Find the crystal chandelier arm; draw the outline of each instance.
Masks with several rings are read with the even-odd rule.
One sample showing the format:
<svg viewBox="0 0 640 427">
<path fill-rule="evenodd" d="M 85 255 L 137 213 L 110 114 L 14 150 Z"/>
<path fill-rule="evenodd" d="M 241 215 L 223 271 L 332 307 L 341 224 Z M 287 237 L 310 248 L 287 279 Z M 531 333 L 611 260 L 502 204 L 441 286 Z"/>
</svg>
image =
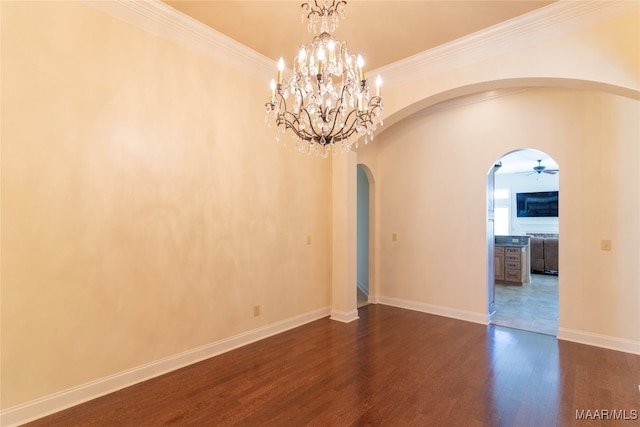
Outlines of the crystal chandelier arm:
<svg viewBox="0 0 640 427">
<path fill-rule="evenodd" d="M 337 141 L 343 139 L 339 137 L 340 133 L 344 133 L 341 131 L 334 134 L 334 133 L 338 119 L 339 112 L 341 108 L 345 98 L 346 86 L 342 86 L 341 94 L 335 107 L 332 109 L 327 108 L 326 114 L 329 116 L 333 115 L 333 119 L 332 123 L 331 128 L 327 134 L 332 138 L 338 138 Z M 347 115 L 347 119 L 348 119 L 351 114 Z"/>
<path fill-rule="evenodd" d="M 357 104 L 355 109 L 351 110 L 344 120 L 344 124 L 340 133 L 345 134 L 347 139 L 354 131 L 354 128 L 358 122 L 360 114 L 359 107 Z M 347 90 L 348 85 L 344 83 L 341 92 L 340 100 L 340 104 L 346 99 L 345 94 Z M 348 125 L 349 121 L 355 114 L 355 117 L 350 125 Z M 346 124 L 348 127 L 345 128 Z"/>
<path fill-rule="evenodd" d="M 328 136 L 332 137 L 335 129 L 338 118 L 338 115 L 339 105 L 336 105 L 336 107 L 332 109 L 327 108 L 326 111 L 326 116 L 330 118 L 333 114 L 333 118 L 330 130 L 327 133 Z"/>
<path fill-rule="evenodd" d="M 340 131 L 336 136 L 336 141 L 340 141 L 344 139 L 348 139 L 350 135 L 354 132 L 354 128 L 358 122 L 360 114 L 357 110 L 352 110 L 347 116 L 344 121 L 346 126 L 354 114 L 355 116 L 351 123 L 347 127 L 343 127 Z"/>
<path fill-rule="evenodd" d="M 285 127 L 292 130 L 296 136 L 304 140 L 308 141 L 312 139 L 312 136 L 308 132 L 299 129 L 299 125 L 300 121 L 292 112 L 287 112 L 280 115 L 279 119 L 279 123 L 284 123 Z M 288 120 L 287 116 L 291 116 L 292 120 Z"/>
<path fill-rule="evenodd" d="M 314 135 L 322 135 L 316 129 L 311 115 L 308 111 L 306 107 L 301 106 L 301 114 L 303 111 L 306 116 L 307 116 L 308 122 L 312 132 L 302 131 L 303 132 L 305 136 L 301 136 L 297 131 L 296 134 L 303 139 L 308 141 L 316 139 L 318 137 L 314 137 Z"/>
<path fill-rule="evenodd" d="M 352 110 L 345 119 L 345 125 L 349 125 L 341 130 L 340 134 L 346 135 L 346 137 L 337 136 L 335 141 L 339 141 L 343 139 L 347 139 L 354 131 L 358 134 L 362 133 L 354 128 L 359 125 L 360 125 L 367 129 L 371 127 L 375 130 L 373 119 L 374 114 L 377 114 L 382 108 L 381 98 L 377 96 L 372 97 L 367 106 L 367 110 L 365 111 Z M 356 116 L 352 118 L 353 114 Z M 348 122 L 352 120 L 350 124 Z"/>
<path fill-rule="evenodd" d="M 368 105 L 368 109 L 369 113 L 368 116 L 370 120 L 368 120 L 372 123 L 374 122 L 370 119 L 374 113 L 378 116 L 383 107 L 382 104 L 382 100 L 380 96 L 373 96 L 369 101 Z"/>
<path fill-rule="evenodd" d="M 285 99 L 279 89 L 277 93 L 278 99 L 278 107 L 276 107 L 275 100 L 268 103 L 271 109 L 274 113 L 276 117 L 276 126 L 284 124 L 285 128 L 290 129 L 297 135 L 302 138 L 305 136 L 299 133 L 298 126 L 294 125 L 299 122 L 298 118 L 294 114 L 287 110 L 287 104 Z M 289 120 L 287 116 L 291 116 L 294 120 Z M 281 109 L 282 106 L 285 109 Z"/>
<path fill-rule="evenodd" d="M 300 113 L 297 115 L 292 112 L 287 110 L 286 105 L 286 101 L 282 95 L 278 92 L 279 101 L 284 107 L 284 111 L 280 113 L 277 113 L 276 125 L 284 124 L 286 128 L 291 129 L 295 135 L 304 140 L 309 141 L 313 139 L 317 132 L 313 124 L 312 118 L 306 107 L 303 105 L 300 106 Z M 299 115 L 303 113 L 306 115 L 313 133 L 310 133 L 303 129 L 300 129 L 300 123 L 301 123 Z M 272 111 L 276 108 L 272 103 Z"/>
<path fill-rule="evenodd" d="M 381 101 L 380 97 L 374 96 L 376 97 L 372 97 L 367 106 L 366 112 L 358 112 L 358 118 L 365 129 L 370 130 L 375 130 L 376 126 L 373 120 L 374 115 L 377 117 L 382 108 Z"/>
<path fill-rule="evenodd" d="M 315 135 L 319 134 L 314 125 L 313 122 L 312 116 L 307 109 L 304 100 L 303 91 L 297 86 L 294 91 L 299 92 L 301 98 L 300 111 L 297 115 L 287 109 L 287 103 L 281 91 L 281 87 L 279 87 L 277 93 L 279 107 L 277 109 L 273 100 L 270 104 L 270 109 L 276 113 L 276 125 L 284 124 L 286 128 L 291 129 L 295 135 L 304 140 L 308 141 L 318 139 Z M 300 128 L 301 121 L 300 120 L 299 115 L 305 113 L 312 133 Z"/>
</svg>

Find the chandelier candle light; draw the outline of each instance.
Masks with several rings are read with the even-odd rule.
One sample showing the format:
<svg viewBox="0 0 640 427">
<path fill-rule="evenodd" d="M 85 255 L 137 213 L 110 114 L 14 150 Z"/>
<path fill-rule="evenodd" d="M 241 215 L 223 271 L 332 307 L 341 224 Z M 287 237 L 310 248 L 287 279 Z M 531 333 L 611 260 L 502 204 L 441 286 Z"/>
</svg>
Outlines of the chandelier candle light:
<svg viewBox="0 0 640 427">
<path fill-rule="evenodd" d="M 361 56 L 349 54 L 346 43 L 335 40 L 329 31 L 334 31 L 338 24 L 338 20 L 346 16 L 346 1 L 315 0 L 313 4 L 306 2 L 302 4 L 302 18 L 308 20 L 308 30 L 316 32 L 316 25 L 320 20 L 321 32 L 309 44 L 301 45 L 297 56 L 293 62 L 293 72 L 289 79 L 284 78 L 285 64 L 282 58 L 278 61 L 277 79 L 270 82 L 271 96 L 266 105 L 266 120 L 274 120 L 276 128 L 276 140 L 279 140 L 279 133 L 290 129 L 298 139 L 297 146 L 299 151 L 327 157 L 330 151 L 350 152 L 352 144 L 357 144 L 360 137 L 364 135 L 366 143 L 373 138 L 377 124 L 382 125 L 381 77 L 376 78 L 376 94 L 371 97 L 364 69 L 364 61 Z"/>
</svg>

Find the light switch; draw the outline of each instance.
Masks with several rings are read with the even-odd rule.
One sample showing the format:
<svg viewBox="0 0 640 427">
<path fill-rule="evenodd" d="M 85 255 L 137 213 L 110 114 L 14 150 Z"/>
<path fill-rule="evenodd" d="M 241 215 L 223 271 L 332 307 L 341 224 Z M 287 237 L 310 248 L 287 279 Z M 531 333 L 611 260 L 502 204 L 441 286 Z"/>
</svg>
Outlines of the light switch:
<svg viewBox="0 0 640 427">
<path fill-rule="evenodd" d="M 307 245 L 311 245 L 311 237 L 309 234 L 307 237 Z"/>
<path fill-rule="evenodd" d="M 397 235 L 396 233 L 392 233 L 392 241 L 397 241 Z"/>
<path fill-rule="evenodd" d="M 602 240 L 601 243 L 601 250 L 604 251 L 611 251 L 611 240 Z"/>
</svg>

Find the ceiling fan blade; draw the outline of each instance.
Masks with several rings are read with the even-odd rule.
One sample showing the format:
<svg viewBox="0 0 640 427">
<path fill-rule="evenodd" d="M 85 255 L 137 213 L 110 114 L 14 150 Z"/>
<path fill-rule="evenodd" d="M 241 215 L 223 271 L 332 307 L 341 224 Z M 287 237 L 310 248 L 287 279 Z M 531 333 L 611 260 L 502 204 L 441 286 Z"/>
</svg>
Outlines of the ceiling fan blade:
<svg viewBox="0 0 640 427">
<path fill-rule="evenodd" d="M 548 174 L 555 175 L 559 170 L 557 169 L 547 169 L 543 172 Z"/>
</svg>

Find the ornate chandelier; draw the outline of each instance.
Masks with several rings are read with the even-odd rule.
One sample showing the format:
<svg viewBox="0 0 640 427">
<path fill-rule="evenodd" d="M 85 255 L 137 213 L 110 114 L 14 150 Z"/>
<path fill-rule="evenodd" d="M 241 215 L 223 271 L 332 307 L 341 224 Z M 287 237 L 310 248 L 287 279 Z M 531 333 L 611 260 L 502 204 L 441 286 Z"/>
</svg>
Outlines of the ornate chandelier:
<svg viewBox="0 0 640 427">
<path fill-rule="evenodd" d="M 308 30 L 316 32 L 316 26 L 320 21 L 321 31 L 310 43 L 301 45 L 297 56 L 293 61 L 293 71 L 288 79 L 283 76 L 285 64 L 281 57 L 278 63 L 277 80 L 271 80 L 271 96 L 266 105 L 267 122 L 274 121 L 276 129 L 276 141 L 288 128 L 298 138 L 297 147 L 299 151 L 327 157 L 330 151 L 350 152 L 352 144 L 357 144 L 360 137 L 365 136 L 365 144 L 373 138 L 377 123 L 382 124 L 381 111 L 383 107 L 381 96 L 381 78 L 377 77 L 375 95 L 371 96 L 365 75 L 363 58 L 359 55 L 352 55 L 348 52 L 346 42 L 337 41 L 328 31 L 333 32 L 338 25 L 338 20 L 346 16 L 346 1 L 315 0 L 313 4 L 306 2 L 302 4 L 302 18 L 308 20 Z"/>
</svg>

